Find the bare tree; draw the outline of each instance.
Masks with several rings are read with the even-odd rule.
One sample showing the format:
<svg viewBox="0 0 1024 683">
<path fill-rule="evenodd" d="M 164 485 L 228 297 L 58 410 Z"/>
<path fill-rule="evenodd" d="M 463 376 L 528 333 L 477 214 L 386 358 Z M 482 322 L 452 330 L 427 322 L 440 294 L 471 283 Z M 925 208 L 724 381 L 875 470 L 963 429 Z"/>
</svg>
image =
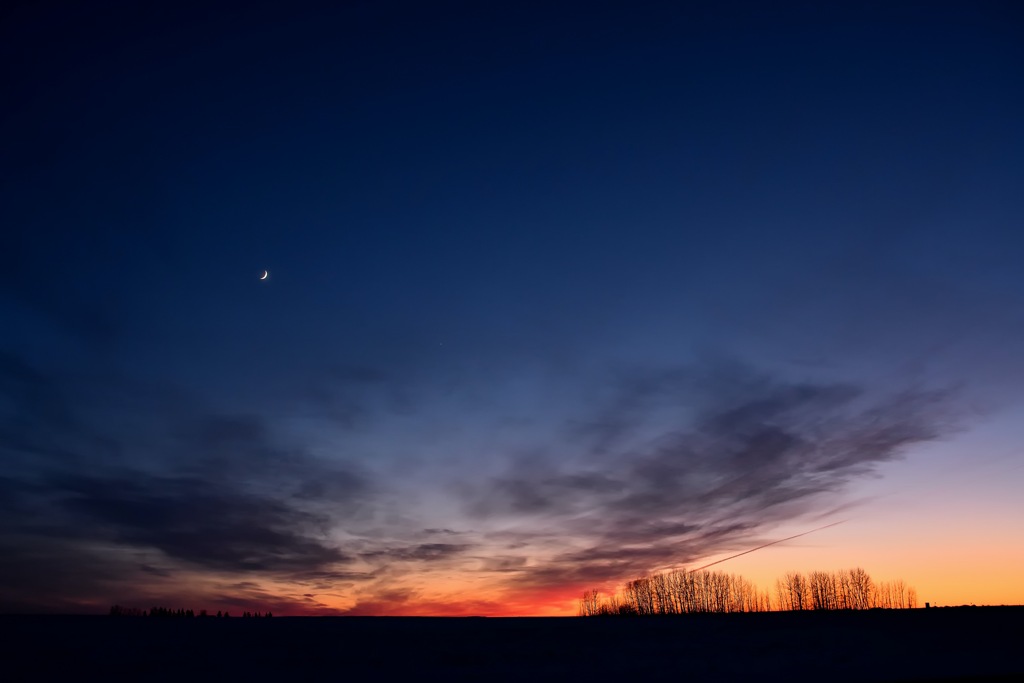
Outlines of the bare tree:
<svg viewBox="0 0 1024 683">
<path fill-rule="evenodd" d="M 784 605 L 781 609 L 786 609 L 799 611 L 811 608 L 811 599 L 808 580 L 800 572 L 787 572 L 781 580 L 780 601 Z"/>
<path fill-rule="evenodd" d="M 916 593 L 913 588 L 907 586 L 903 580 L 897 578 L 896 580 L 879 582 L 873 586 L 870 603 L 874 607 L 889 609 L 909 609 L 917 606 Z"/>
<path fill-rule="evenodd" d="M 854 609 L 868 609 L 871 605 L 871 596 L 873 587 L 873 583 L 866 571 L 859 567 L 848 570 L 849 586 L 849 593 L 847 597 L 848 607 Z"/>
<path fill-rule="evenodd" d="M 838 596 L 838 581 L 835 575 L 822 571 L 814 571 L 809 575 L 808 580 L 812 604 L 812 608 L 816 610 L 837 610 L 839 605 Z"/>
<path fill-rule="evenodd" d="M 625 589 L 627 603 L 640 615 L 650 615 L 655 613 L 655 609 L 654 602 L 655 600 L 650 578 L 646 577 L 642 577 L 628 582 Z"/>
<path fill-rule="evenodd" d="M 672 615 L 707 612 L 727 613 L 782 610 L 819 610 L 883 608 L 911 608 L 917 605 L 917 594 L 901 580 L 874 583 L 866 571 L 858 568 L 833 572 L 815 571 L 807 575 L 797 572 L 789 572 L 775 582 L 774 600 L 771 591 L 762 591 L 741 576 L 711 571 L 690 572 L 677 570 L 637 578 L 626 583 L 621 592 L 603 598 L 598 590 L 585 591 L 579 602 L 579 615 L 584 616 L 609 615 Z"/>
<path fill-rule="evenodd" d="M 594 616 L 600 613 L 600 595 L 597 589 L 589 591 L 585 591 L 580 601 L 579 608 L 579 616 Z"/>
<path fill-rule="evenodd" d="M 674 613 L 674 607 L 671 595 L 671 582 L 667 574 L 663 573 L 654 575 L 651 579 L 651 585 L 655 600 L 657 613 L 662 615 Z"/>
<path fill-rule="evenodd" d="M 787 611 L 792 609 L 792 603 L 790 599 L 789 592 L 784 583 L 782 578 L 777 578 L 775 584 L 775 589 L 778 606 L 780 611 Z"/>
</svg>

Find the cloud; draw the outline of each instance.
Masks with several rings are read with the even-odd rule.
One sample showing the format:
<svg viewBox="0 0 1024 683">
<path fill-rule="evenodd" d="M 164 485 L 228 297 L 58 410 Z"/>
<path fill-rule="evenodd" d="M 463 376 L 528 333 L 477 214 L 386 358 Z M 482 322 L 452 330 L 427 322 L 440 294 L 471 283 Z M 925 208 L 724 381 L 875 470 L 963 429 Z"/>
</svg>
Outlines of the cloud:
<svg viewBox="0 0 1024 683">
<path fill-rule="evenodd" d="M 146 573 L 163 578 L 169 578 L 173 576 L 173 572 L 162 568 L 156 567 L 146 564 L 139 565 L 140 570 Z"/>
<path fill-rule="evenodd" d="M 246 611 L 264 613 L 271 611 L 277 616 L 337 616 L 340 611 L 316 599 L 313 594 L 283 593 L 277 590 L 271 591 L 251 582 L 243 582 L 224 587 L 222 592 L 214 591 L 203 597 L 218 609 L 226 610 L 236 617 Z"/>
<path fill-rule="evenodd" d="M 65 511 L 81 518 L 82 524 L 118 543 L 158 549 L 170 558 L 222 571 L 282 572 L 316 570 L 350 560 L 343 553 L 300 530 L 314 528 L 320 520 L 281 501 L 263 499 L 237 491 L 223 490 L 202 480 L 134 475 L 131 479 L 64 477 L 52 481 L 52 490 L 61 491 L 57 504 Z"/>
<path fill-rule="evenodd" d="M 257 415 L 235 414 L 208 414 L 199 416 L 188 416 L 175 430 L 174 446 L 178 469 L 208 480 L 217 481 L 229 486 L 236 486 L 241 482 L 274 482 L 275 496 L 287 495 L 298 499 L 312 501 L 330 501 L 334 510 L 353 511 L 355 504 L 369 494 L 370 482 L 365 474 L 357 472 L 354 464 L 339 465 L 315 458 L 302 446 L 282 444 L 274 434 L 268 419 Z"/>
<path fill-rule="evenodd" d="M 958 427 L 952 392 L 912 388 L 888 394 L 847 382 L 790 382 L 733 365 L 688 373 L 672 369 L 659 378 L 646 373 L 618 378 L 588 418 L 571 420 L 562 460 L 515 459 L 504 472 L 478 486 L 461 488 L 469 512 L 484 519 L 520 520 L 519 536 L 529 546 L 547 545 L 555 528 L 569 543 L 516 575 L 515 582 L 536 587 L 579 582 L 601 582 L 690 562 L 713 552 L 757 543 L 769 526 L 814 512 L 825 494 L 842 493 L 852 481 L 874 474 L 878 465 L 899 458 L 914 445 L 940 438 Z M 583 455 L 573 458 L 573 447 Z"/>
<path fill-rule="evenodd" d="M 0 357 L 0 509 L 6 512 L 0 523 L 0 603 L 63 605 L 72 610 L 85 595 L 127 604 L 124 591 L 150 600 L 188 586 L 188 577 L 202 576 L 220 583 L 194 591 L 208 602 L 264 610 L 274 594 L 283 613 L 328 613 L 332 608 L 314 596 L 330 595 L 358 613 L 426 613 L 426 604 L 450 614 L 484 610 L 484 600 L 472 609 L 429 589 L 432 579 L 476 572 L 481 586 L 511 603 L 526 605 L 526 595 L 559 597 L 665 567 L 684 565 L 715 552 L 759 545 L 772 525 L 835 509 L 848 486 L 920 443 L 943 437 L 958 426 L 954 393 L 919 388 L 887 393 L 851 382 L 787 381 L 737 365 L 621 371 L 585 386 L 575 412 L 551 415 L 552 431 L 518 430 L 489 456 L 486 468 L 465 467 L 453 485 L 455 510 L 433 516 L 432 503 L 387 487 L 392 482 L 344 457 L 324 458 L 268 415 L 216 411 L 178 392 L 112 378 L 88 382 L 36 368 L 11 354 Z M 356 375 L 352 382 L 377 386 L 378 374 Z M 451 469 L 439 467 L 432 485 Z"/>
<path fill-rule="evenodd" d="M 83 383 L 72 376 L 37 370 L 23 359 L 8 353 L 0 356 L 0 436 L 2 508 L 11 513 L 0 520 L 0 545 L 5 553 L 0 565 L 0 583 L 10 589 L 0 600 L 13 604 L 72 604 L 76 595 L 111 595 L 111 581 L 127 586 L 145 576 L 154 581 L 198 571 L 248 575 L 291 582 L 360 581 L 366 572 L 345 569 L 354 559 L 327 535 L 332 529 L 372 508 L 375 489 L 368 474 L 345 462 L 316 459 L 303 445 L 285 442 L 262 416 L 205 412 L 200 403 L 184 401 L 176 391 L 161 392 L 111 377 Z M 121 409 L 136 404 L 139 411 Z"/>
<path fill-rule="evenodd" d="M 382 559 L 404 561 L 419 561 L 434 562 L 447 559 L 464 553 L 474 546 L 470 544 L 431 543 L 425 543 L 407 547 L 382 549 L 361 553 L 361 557 L 368 560 L 377 560 Z"/>
<path fill-rule="evenodd" d="M 480 571 L 487 572 L 496 572 L 500 573 L 521 571 L 525 568 L 528 558 L 524 556 L 500 555 L 492 555 L 492 556 L 480 558 Z"/>
<path fill-rule="evenodd" d="M 120 557 L 80 541 L 37 534 L 13 532 L 8 522 L 0 533 L 0 613 L 51 611 L 73 612 L 82 610 L 82 605 L 108 594 L 110 583 L 138 574 L 137 564 L 128 564 Z"/>
<path fill-rule="evenodd" d="M 507 611 L 507 605 L 500 601 L 480 599 L 463 596 L 450 600 L 440 600 L 427 597 L 413 589 L 398 589 L 394 590 L 379 590 L 340 613 L 346 616 L 387 616 L 391 615 L 412 616 L 429 616 L 433 615 L 464 616 L 499 614 Z"/>
</svg>

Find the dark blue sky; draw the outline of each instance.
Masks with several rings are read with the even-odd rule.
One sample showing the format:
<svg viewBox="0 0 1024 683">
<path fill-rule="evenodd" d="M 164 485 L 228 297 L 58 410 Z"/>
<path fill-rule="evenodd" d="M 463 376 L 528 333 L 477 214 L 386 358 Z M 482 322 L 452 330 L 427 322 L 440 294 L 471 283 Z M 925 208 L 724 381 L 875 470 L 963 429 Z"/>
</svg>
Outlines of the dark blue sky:
<svg viewBox="0 0 1024 683">
<path fill-rule="evenodd" d="M 850 490 L 872 468 L 984 415 L 1019 410 L 1024 334 L 1024 23 L 1017 3 L 365 3 L 326 8 L 298 3 L 237 8 L 30 4 L 4 11 L 0 276 L 0 483 L 7 491 L 3 606 L 71 608 L 180 593 L 187 576 L 209 579 L 201 598 L 241 605 L 255 585 L 287 606 L 301 604 L 311 571 L 336 572 L 338 598 L 301 609 L 444 603 L 443 591 L 411 578 L 447 570 L 495 577 L 500 532 L 521 534 L 515 578 L 483 592 L 542 589 L 623 578 L 751 540 L 771 525 L 817 509 L 814 495 Z M 745 434 L 732 420 L 752 425 L 762 466 L 733 460 L 684 485 L 661 471 L 685 505 L 652 504 L 648 466 L 701 470 L 693 442 L 662 463 L 667 439 L 700 433 L 737 457 L 720 434 Z M 566 558 L 551 549 L 564 537 L 592 550 L 586 519 L 642 519 L 621 532 L 660 549 L 616 558 Z M 80 585 L 47 568 L 66 559 L 98 568 Z M 755 482 L 776 491 L 743 506 L 748 485 L 720 488 L 757 471 Z M 666 520 L 690 526 L 684 538 L 644 534 Z M 438 552 L 431 570 L 407 566 L 428 546 Z M 884 410 L 884 438 L 856 431 Z M 790 435 L 772 447 L 759 441 L 770 427 Z M 465 534 L 465 542 L 438 541 L 429 531 Z M 842 458 L 828 448 L 866 438 Z M 557 573 L 568 562 L 595 572 Z M 184 515 L 203 500 L 210 515 Z"/>
</svg>

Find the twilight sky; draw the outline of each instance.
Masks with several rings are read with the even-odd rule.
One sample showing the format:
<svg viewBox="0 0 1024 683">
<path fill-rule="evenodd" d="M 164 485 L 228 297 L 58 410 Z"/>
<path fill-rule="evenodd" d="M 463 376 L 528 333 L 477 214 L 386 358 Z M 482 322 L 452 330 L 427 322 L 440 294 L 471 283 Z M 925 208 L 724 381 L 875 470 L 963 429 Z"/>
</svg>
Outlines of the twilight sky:
<svg viewBox="0 0 1024 683">
<path fill-rule="evenodd" d="M 765 587 L 785 571 L 864 567 L 877 579 L 903 578 L 932 604 L 1024 603 L 1024 147 L 1024 10 L 1015 2 L 740 3 L 518 2 L 249 3 L 237 10 L 127 3 L 24 4 L 0 19 L 4 101 L 0 117 L 0 611 L 102 612 L 112 603 L 315 614 L 573 614 L 580 593 L 670 567 L 693 567 L 837 520 L 843 524 L 721 564 Z"/>
</svg>

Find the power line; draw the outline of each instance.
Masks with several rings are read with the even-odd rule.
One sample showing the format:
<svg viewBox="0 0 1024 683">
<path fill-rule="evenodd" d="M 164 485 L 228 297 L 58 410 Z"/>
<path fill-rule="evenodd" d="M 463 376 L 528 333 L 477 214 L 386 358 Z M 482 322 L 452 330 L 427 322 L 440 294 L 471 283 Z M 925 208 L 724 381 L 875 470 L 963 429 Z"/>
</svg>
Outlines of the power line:
<svg viewBox="0 0 1024 683">
<path fill-rule="evenodd" d="M 770 546 L 807 535 L 815 532 L 844 523 L 849 520 L 843 520 L 835 522 L 804 532 L 782 539 L 771 542 L 745 551 L 716 561 L 689 571 L 688 573 L 693 573 L 724 562 L 753 552 Z"/>
</svg>

